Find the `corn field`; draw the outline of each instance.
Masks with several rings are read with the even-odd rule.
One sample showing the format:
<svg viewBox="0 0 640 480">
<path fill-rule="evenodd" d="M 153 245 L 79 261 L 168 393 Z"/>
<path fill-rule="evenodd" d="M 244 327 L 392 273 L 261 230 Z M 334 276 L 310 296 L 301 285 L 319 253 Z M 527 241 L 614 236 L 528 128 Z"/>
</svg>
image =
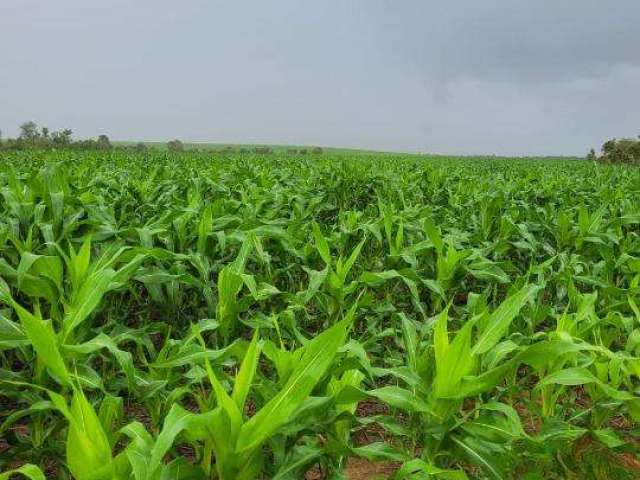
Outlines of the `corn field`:
<svg viewBox="0 0 640 480">
<path fill-rule="evenodd" d="M 323 155 L 93 152 L 2 152 L 0 160 L 0 468 L 0 478 L 101 480 L 264 479 L 619 479 L 640 477 L 640 169 L 561 159 L 452 158 L 339 153 Z"/>
</svg>

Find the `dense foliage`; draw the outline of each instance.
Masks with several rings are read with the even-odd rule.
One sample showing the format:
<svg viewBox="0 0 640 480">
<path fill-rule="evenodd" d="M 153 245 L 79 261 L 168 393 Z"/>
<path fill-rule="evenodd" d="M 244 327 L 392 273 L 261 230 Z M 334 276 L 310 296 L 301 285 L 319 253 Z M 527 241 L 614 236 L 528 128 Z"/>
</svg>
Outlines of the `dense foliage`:
<svg viewBox="0 0 640 480">
<path fill-rule="evenodd" d="M 630 165 L 640 165 L 640 138 L 636 139 L 630 138 L 625 138 L 621 139 L 615 139 L 609 140 L 602 145 L 602 155 L 597 159 L 604 163 L 614 163 Z"/>
<path fill-rule="evenodd" d="M 72 130 L 67 128 L 56 131 L 52 131 L 46 127 L 40 128 L 34 121 L 29 121 L 24 123 L 19 127 L 20 131 L 18 138 L 10 138 L 3 141 L 0 134 L 0 150 L 9 150 L 13 151 L 30 150 L 38 150 L 38 151 L 55 149 L 76 150 L 108 150 L 112 148 L 109 138 L 105 134 L 100 135 L 96 140 L 91 139 L 77 140 L 72 139 Z"/>
<path fill-rule="evenodd" d="M 425 158 L 416 156 L 180 154 L 58 151 L 0 153 L 0 472 L 15 469 L 30 478 L 121 479 L 296 479 L 313 469 L 317 478 L 340 478 L 355 457 L 386 465 L 396 478 L 637 478 L 639 470 L 640 368 L 640 172 L 636 169 L 570 160 Z"/>
</svg>

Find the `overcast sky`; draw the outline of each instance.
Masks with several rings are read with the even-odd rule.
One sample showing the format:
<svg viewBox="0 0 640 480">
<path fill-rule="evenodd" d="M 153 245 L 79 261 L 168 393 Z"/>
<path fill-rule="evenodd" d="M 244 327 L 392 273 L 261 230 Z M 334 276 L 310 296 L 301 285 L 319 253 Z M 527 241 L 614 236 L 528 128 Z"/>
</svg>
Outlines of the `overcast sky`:
<svg viewBox="0 0 640 480">
<path fill-rule="evenodd" d="M 605 138 L 640 135 L 640 0 L 517 0 L 399 1 L 291 0 L 263 1 L 66 0 L 0 0 L 0 127 L 6 136 L 16 135 L 18 125 L 28 119 L 54 129 L 72 127 L 75 137 L 93 137 L 103 133 L 120 140 L 164 140 L 176 137 L 184 140 L 249 143 L 304 144 L 463 154 L 584 154 L 590 146 L 598 147 Z"/>
</svg>

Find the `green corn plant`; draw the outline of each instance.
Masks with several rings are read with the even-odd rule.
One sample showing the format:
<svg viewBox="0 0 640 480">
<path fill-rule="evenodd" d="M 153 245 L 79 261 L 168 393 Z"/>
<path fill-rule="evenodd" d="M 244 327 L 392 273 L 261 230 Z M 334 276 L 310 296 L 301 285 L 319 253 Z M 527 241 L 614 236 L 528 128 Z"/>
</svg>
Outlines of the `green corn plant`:
<svg viewBox="0 0 640 480">
<path fill-rule="evenodd" d="M 389 250 L 388 257 L 393 261 L 401 255 L 404 245 L 404 225 L 401 218 L 398 222 L 395 235 L 394 237 L 393 232 L 394 213 L 390 206 L 379 203 L 378 207 L 382 216 L 382 220 L 385 236 Z"/>
<path fill-rule="evenodd" d="M 340 255 L 336 260 L 331 254 L 329 244 L 327 240 L 323 235 L 318 224 L 314 222 L 312 225 L 313 234 L 316 248 L 328 271 L 327 276 L 327 287 L 330 298 L 328 309 L 329 316 L 334 318 L 342 313 L 347 296 L 354 292 L 358 288 L 358 283 L 356 280 L 347 283 L 347 278 L 355 264 L 366 241 L 366 237 L 361 240 L 351 252 L 346 260 Z"/>
<path fill-rule="evenodd" d="M 434 247 L 436 255 L 436 260 L 435 279 L 432 279 L 438 287 L 432 289 L 433 302 L 436 309 L 441 308 L 443 302 L 442 297 L 447 295 L 454 282 L 456 276 L 461 269 L 466 258 L 470 256 L 472 252 L 468 249 L 461 250 L 457 250 L 450 238 L 446 244 L 440 228 L 433 223 L 431 219 L 427 218 L 424 222 L 423 228 L 426 235 Z M 440 296 L 438 292 L 444 292 Z"/>
<path fill-rule="evenodd" d="M 118 270 L 112 268 L 115 262 L 122 258 L 125 252 L 123 248 L 113 249 L 105 253 L 93 263 L 90 262 L 90 240 L 87 239 L 78 253 L 70 246 L 70 257 L 63 254 L 67 267 L 70 290 L 67 300 L 62 300 L 61 311 L 54 302 L 51 307 L 50 313 L 53 320 L 42 320 L 40 302 L 34 301 L 34 312 L 29 311 L 13 299 L 8 285 L 3 280 L 0 286 L 0 300 L 13 308 L 16 312 L 26 335 L 44 362 L 51 359 L 50 372 L 65 384 L 69 379 L 60 377 L 61 367 L 64 362 L 60 354 L 61 347 L 76 344 L 76 331 L 87 319 L 98 306 L 107 292 L 116 288 L 126 281 L 136 270 L 145 258 L 143 254 L 136 255 Z M 49 257 L 45 259 L 30 255 L 27 262 L 23 261 L 16 272 L 17 289 L 26 294 L 21 287 L 25 276 L 34 273 L 40 274 L 37 278 L 51 280 L 59 289 L 62 283 L 62 269 L 61 262 L 48 261 L 59 257 Z M 29 264 L 23 268 L 24 263 Z M 57 332 L 54 325 L 58 327 Z"/>
<path fill-rule="evenodd" d="M 470 445 L 471 440 L 460 433 L 468 421 L 467 415 L 459 413 L 464 400 L 492 389 L 501 380 L 505 379 L 515 366 L 512 362 L 494 365 L 486 361 L 487 355 L 504 346 L 501 342 L 513 320 L 524 305 L 531 300 L 538 290 L 538 286 L 524 285 L 490 314 L 486 311 L 467 321 L 451 341 L 447 329 L 448 307 L 440 313 L 433 323 L 432 345 L 425 345 L 413 322 L 405 316 L 401 316 L 402 336 L 407 357 L 406 367 L 378 370 L 378 375 L 392 375 L 407 384 L 407 388 L 389 386 L 366 392 L 393 406 L 409 413 L 418 431 L 418 441 L 425 446 L 421 456 L 428 465 L 435 465 L 444 448 L 457 446 L 462 450 L 461 454 L 491 471 L 496 470 L 488 454 Z M 508 422 L 514 422 L 511 410 L 506 413 Z M 497 406 L 495 411 L 499 412 L 510 407 Z M 474 327 L 478 331 L 475 340 L 472 344 Z"/>
<path fill-rule="evenodd" d="M 238 295 L 242 289 L 246 281 L 251 282 L 254 278 L 244 274 L 245 266 L 254 244 L 253 239 L 253 235 L 249 235 L 242 244 L 241 248 L 234 262 L 222 268 L 218 274 L 217 285 L 218 295 L 216 311 L 216 318 L 220 326 L 220 331 L 224 344 L 228 344 L 236 330 L 238 322 L 238 315 L 244 308 L 238 298 Z M 254 281 L 250 286 L 254 287 L 253 291 L 257 294 L 257 288 Z"/>
<path fill-rule="evenodd" d="M 244 408 L 256 372 L 260 350 L 256 331 L 236 376 L 232 393 L 228 394 L 205 356 L 206 372 L 216 400 L 216 407 L 209 411 L 198 414 L 186 414 L 189 419 L 184 430 L 189 438 L 204 442 L 203 468 L 207 476 L 213 474 L 211 462 L 215 458 L 215 473 L 219 479 L 254 479 L 262 469 L 264 462 L 262 446 L 275 436 L 283 425 L 288 422 L 305 401 L 330 366 L 337 351 L 344 341 L 351 319 L 347 318 L 316 337 L 305 345 L 298 362 L 294 365 L 280 391 L 267 402 L 249 419 L 244 419 Z"/>
<path fill-rule="evenodd" d="M 9 480 L 19 475 L 30 479 L 31 480 L 45 480 L 45 476 L 41 469 L 37 466 L 32 464 L 26 464 L 20 467 L 6 472 L 0 473 L 0 480 Z"/>
<path fill-rule="evenodd" d="M 66 463 L 71 473 L 76 480 L 101 479 L 112 479 L 117 478 L 117 468 L 113 458 L 108 438 L 103 429 L 97 414 L 80 389 L 75 387 L 70 406 L 62 396 L 49 392 L 52 401 L 67 420 L 69 424 L 66 441 Z"/>
<path fill-rule="evenodd" d="M 338 415 L 347 416 L 347 418 L 337 420 L 330 426 L 329 441 L 329 449 L 337 452 L 333 470 L 337 472 L 342 472 L 349 454 L 352 452 L 351 445 L 351 432 L 353 424 L 353 419 L 348 417 L 353 416 L 358 404 L 357 400 L 350 402 L 344 402 L 336 405 L 336 410 Z M 356 369 L 344 371 L 340 377 L 332 377 L 328 384 L 326 393 L 328 397 L 338 397 L 346 387 L 359 388 L 365 378 L 365 374 Z"/>
</svg>

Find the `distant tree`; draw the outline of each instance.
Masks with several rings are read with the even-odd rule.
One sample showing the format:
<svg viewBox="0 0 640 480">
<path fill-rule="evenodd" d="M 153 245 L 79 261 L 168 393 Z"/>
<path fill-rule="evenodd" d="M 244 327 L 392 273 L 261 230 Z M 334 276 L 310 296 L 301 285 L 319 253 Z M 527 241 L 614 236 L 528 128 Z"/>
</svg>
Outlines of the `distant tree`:
<svg viewBox="0 0 640 480">
<path fill-rule="evenodd" d="M 587 160 L 594 161 L 597 159 L 597 156 L 595 151 L 592 147 L 587 155 Z"/>
<path fill-rule="evenodd" d="M 307 150 L 308 149 L 304 148 L 299 150 L 299 154 L 305 155 L 307 154 Z"/>
<path fill-rule="evenodd" d="M 261 154 L 268 154 L 272 153 L 272 149 L 270 147 L 266 146 L 257 146 L 255 147 L 254 148 L 254 153 Z"/>
<path fill-rule="evenodd" d="M 134 150 L 137 152 L 143 152 L 147 151 L 147 145 L 142 142 L 138 142 L 134 147 Z"/>
<path fill-rule="evenodd" d="M 167 149 L 172 152 L 180 152 L 184 150 L 184 146 L 182 142 L 179 140 L 175 139 L 170 141 L 167 144 Z"/>
<path fill-rule="evenodd" d="M 323 149 L 320 147 L 315 147 L 312 149 L 312 153 L 315 154 L 321 154 L 323 153 Z"/>
<path fill-rule="evenodd" d="M 71 145 L 71 140 L 72 130 L 68 129 L 64 129 L 62 130 L 53 132 L 51 135 L 51 139 L 54 146 L 59 147 L 65 147 Z"/>
<path fill-rule="evenodd" d="M 40 134 L 36 123 L 32 121 L 28 121 L 19 126 L 20 130 L 19 138 L 28 142 L 32 142 L 39 138 Z"/>
<path fill-rule="evenodd" d="M 640 139 L 628 138 L 624 138 L 620 139 L 612 139 L 605 142 L 602 147 L 602 154 L 598 160 L 603 163 L 613 163 L 633 165 L 640 165 Z"/>
<path fill-rule="evenodd" d="M 102 134 L 101 136 L 100 134 L 97 140 L 97 148 L 100 149 L 104 150 L 108 150 L 112 148 L 110 141 L 107 135 Z"/>
<path fill-rule="evenodd" d="M 42 137 L 46 139 L 50 138 L 49 137 L 49 129 L 46 127 L 42 127 L 41 131 L 42 133 Z"/>
<path fill-rule="evenodd" d="M 603 144 L 602 149 L 601 149 L 603 154 L 605 155 L 609 154 L 613 152 L 616 146 L 616 139 L 610 139 Z"/>
<path fill-rule="evenodd" d="M 77 150 L 82 150 L 80 151 L 89 150 L 94 150 L 98 148 L 97 141 L 90 139 L 80 140 L 71 142 L 71 141 L 64 145 L 63 146 Z"/>
</svg>

